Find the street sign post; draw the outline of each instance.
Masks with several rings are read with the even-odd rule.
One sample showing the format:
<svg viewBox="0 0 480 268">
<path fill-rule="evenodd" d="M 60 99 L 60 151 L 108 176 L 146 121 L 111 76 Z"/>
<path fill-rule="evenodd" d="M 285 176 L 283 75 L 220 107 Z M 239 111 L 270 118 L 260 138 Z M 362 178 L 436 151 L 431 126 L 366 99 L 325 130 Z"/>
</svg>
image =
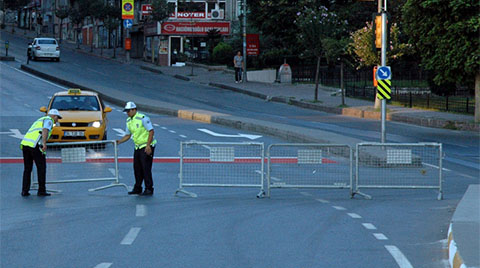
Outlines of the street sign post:
<svg viewBox="0 0 480 268">
<path fill-rule="evenodd" d="M 124 27 L 128 29 L 132 27 L 133 23 L 134 22 L 130 19 L 125 19 L 123 22 Z"/>
<path fill-rule="evenodd" d="M 376 73 L 377 75 L 377 80 L 390 80 L 391 78 L 391 70 L 390 66 L 382 66 L 380 67 L 379 67 Z"/>
<path fill-rule="evenodd" d="M 122 19 L 134 19 L 134 1 L 132 0 L 122 0 Z"/>
</svg>

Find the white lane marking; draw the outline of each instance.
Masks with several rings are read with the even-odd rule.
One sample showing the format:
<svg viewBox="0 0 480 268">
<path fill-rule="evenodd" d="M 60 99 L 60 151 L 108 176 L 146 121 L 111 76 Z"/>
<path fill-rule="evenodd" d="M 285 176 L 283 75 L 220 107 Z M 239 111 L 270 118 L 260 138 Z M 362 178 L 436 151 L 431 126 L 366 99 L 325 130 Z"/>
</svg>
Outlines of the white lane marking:
<svg viewBox="0 0 480 268">
<path fill-rule="evenodd" d="M 339 206 L 331 206 L 337 210 L 346 210 L 346 208 Z"/>
<path fill-rule="evenodd" d="M 371 230 L 375 230 L 377 229 L 373 224 L 369 223 L 362 223 L 362 224 L 366 229 Z"/>
<path fill-rule="evenodd" d="M 155 123 L 153 125 L 157 127 L 160 125 Z"/>
<path fill-rule="evenodd" d="M 161 127 L 161 129 L 166 130 L 168 129 L 165 127 Z"/>
<path fill-rule="evenodd" d="M 274 181 L 278 182 L 282 181 L 282 180 L 276 177 L 271 176 L 270 178 Z"/>
<path fill-rule="evenodd" d="M 132 227 L 130 230 L 121 242 L 121 245 L 130 245 L 133 243 L 141 229 L 142 228 L 136 227 Z"/>
<path fill-rule="evenodd" d="M 300 192 L 301 195 L 306 196 L 313 196 L 309 193 L 305 192 Z"/>
<path fill-rule="evenodd" d="M 361 216 L 355 213 L 346 213 L 352 218 L 358 219 L 363 217 L 361 217 Z"/>
<path fill-rule="evenodd" d="M 87 70 L 100 74 L 104 76 L 108 76 L 106 74 L 91 68 L 86 68 Z"/>
<path fill-rule="evenodd" d="M 146 216 L 147 212 L 146 206 L 144 205 L 136 205 L 136 217 L 142 217 Z"/>
<path fill-rule="evenodd" d="M 253 135 L 238 133 L 237 135 L 225 134 L 217 133 L 207 129 L 197 129 L 197 130 L 213 136 L 216 137 L 234 137 L 247 138 L 251 140 L 254 140 L 262 137 L 263 136 L 257 135 Z"/>
<path fill-rule="evenodd" d="M 375 233 L 373 234 L 377 240 L 388 240 L 388 239 L 384 234 L 380 233 Z"/>
<path fill-rule="evenodd" d="M 12 67 L 8 65 L 2 63 L 2 65 L 7 66 L 9 68 L 19 72 L 36 79 L 41 81 L 52 85 L 58 87 L 62 89 L 67 89 L 67 87 L 64 87 L 51 82 L 38 77 L 30 74 L 26 72 L 20 70 Z"/>
<path fill-rule="evenodd" d="M 315 199 L 318 201 L 325 204 L 331 203 L 327 200 L 321 199 Z"/>
<path fill-rule="evenodd" d="M 458 174 L 464 177 L 472 179 L 477 179 L 475 177 L 468 175 L 460 173 Z"/>
<path fill-rule="evenodd" d="M 93 268 L 108 268 L 114 263 L 101 263 L 97 265 Z"/>
<path fill-rule="evenodd" d="M 178 135 L 182 138 L 187 138 L 187 136 L 183 135 Z"/>
<path fill-rule="evenodd" d="M 29 107 L 30 109 L 31 105 L 25 103 L 24 106 Z"/>
<path fill-rule="evenodd" d="M 126 135 L 126 134 L 125 130 L 118 128 L 111 128 L 116 132 L 118 133 L 115 135 L 122 137 Z"/>
<path fill-rule="evenodd" d="M 169 130 L 170 133 L 175 133 L 177 132 L 173 130 Z"/>
<path fill-rule="evenodd" d="M 434 165 L 422 162 L 423 166 L 424 165 L 438 169 L 439 169 L 439 167 Z M 442 168 L 442 170 L 450 172 L 451 170 L 444 168 Z"/>
<path fill-rule="evenodd" d="M 390 245 L 385 245 L 385 247 L 389 252 L 395 260 L 400 268 L 413 268 L 413 267 L 406 257 L 403 254 L 396 246 Z"/>
</svg>

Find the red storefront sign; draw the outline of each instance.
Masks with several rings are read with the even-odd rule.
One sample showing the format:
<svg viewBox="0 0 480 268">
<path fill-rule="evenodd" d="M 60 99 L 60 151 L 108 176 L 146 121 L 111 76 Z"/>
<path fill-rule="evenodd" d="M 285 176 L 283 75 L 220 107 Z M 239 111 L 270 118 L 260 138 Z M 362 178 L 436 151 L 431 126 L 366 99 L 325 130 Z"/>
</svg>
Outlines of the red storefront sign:
<svg viewBox="0 0 480 268">
<path fill-rule="evenodd" d="M 259 56 L 259 48 L 260 44 L 259 39 L 259 34 L 247 34 L 246 39 L 247 45 L 246 49 L 247 55 Z"/>
<path fill-rule="evenodd" d="M 184 21 L 186 22 L 166 22 L 162 23 L 161 34 L 166 35 L 207 35 L 207 32 L 213 29 L 218 29 L 220 34 L 225 35 L 230 35 L 230 22 L 190 22 Z"/>
<path fill-rule="evenodd" d="M 205 12 L 177 12 L 177 18 L 186 18 L 201 19 L 205 19 L 206 17 L 206 16 Z M 169 16 L 175 16 L 175 14 L 174 13 Z"/>
<path fill-rule="evenodd" d="M 152 5 L 150 4 L 142 4 L 141 9 L 141 13 L 143 16 L 147 16 L 151 14 L 153 9 L 152 10 Z"/>
</svg>

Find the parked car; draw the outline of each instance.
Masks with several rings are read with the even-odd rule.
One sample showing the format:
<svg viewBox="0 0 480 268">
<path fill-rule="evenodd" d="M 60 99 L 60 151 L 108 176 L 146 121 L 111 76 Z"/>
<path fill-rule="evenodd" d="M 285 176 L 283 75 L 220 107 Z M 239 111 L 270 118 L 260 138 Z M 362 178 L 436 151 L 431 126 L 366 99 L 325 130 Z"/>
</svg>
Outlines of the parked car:
<svg viewBox="0 0 480 268">
<path fill-rule="evenodd" d="M 52 38 L 35 38 L 32 42 L 28 44 L 27 57 L 30 59 L 36 60 L 40 58 L 47 58 L 58 61 L 60 60 L 60 48 L 56 39 Z"/>
<path fill-rule="evenodd" d="M 76 141 L 107 140 L 107 113 L 112 111 L 111 107 L 106 107 L 102 100 L 97 93 L 89 91 L 82 91 L 79 89 L 71 89 L 55 93 L 51 99 L 47 107 L 43 106 L 39 110 L 46 113 L 51 109 L 58 109 L 62 117 L 53 128 L 52 133 L 48 141 L 49 142 Z"/>
</svg>

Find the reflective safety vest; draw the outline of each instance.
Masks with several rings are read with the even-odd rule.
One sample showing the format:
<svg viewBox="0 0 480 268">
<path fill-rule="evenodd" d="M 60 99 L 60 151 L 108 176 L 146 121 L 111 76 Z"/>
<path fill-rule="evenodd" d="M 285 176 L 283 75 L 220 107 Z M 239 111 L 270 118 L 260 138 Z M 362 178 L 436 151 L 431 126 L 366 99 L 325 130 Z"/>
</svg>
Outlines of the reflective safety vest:
<svg viewBox="0 0 480 268">
<path fill-rule="evenodd" d="M 135 149 L 140 149 L 146 147 L 148 141 L 149 133 L 149 132 L 143 125 L 142 119 L 146 116 L 142 114 L 137 112 L 133 118 L 129 117 L 128 119 L 127 117 L 127 127 L 132 135 L 132 138 L 135 144 Z M 156 140 L 154 138 L 151 143 L 151 146 L 154 146 L 156 144 Z"/>
<path fill-rule="evenodd" d="M 27 146 L 33 148 L 37 147 L 36 146 L 39 142 L 42 137 L 43 124 L 44 120 L 48 119 L 52 121 L 52 125 L 55 123 L 53 119 L 49 116 L 45 116 L 36 120 L 32 125 L 21 141 L 21 149 L 23 145 L 24 146 Z M 51 128 L 49 132 L 47 137 L 47 141 L 52 132 L 53 128 L 54 127 Z"/>
</svg>

